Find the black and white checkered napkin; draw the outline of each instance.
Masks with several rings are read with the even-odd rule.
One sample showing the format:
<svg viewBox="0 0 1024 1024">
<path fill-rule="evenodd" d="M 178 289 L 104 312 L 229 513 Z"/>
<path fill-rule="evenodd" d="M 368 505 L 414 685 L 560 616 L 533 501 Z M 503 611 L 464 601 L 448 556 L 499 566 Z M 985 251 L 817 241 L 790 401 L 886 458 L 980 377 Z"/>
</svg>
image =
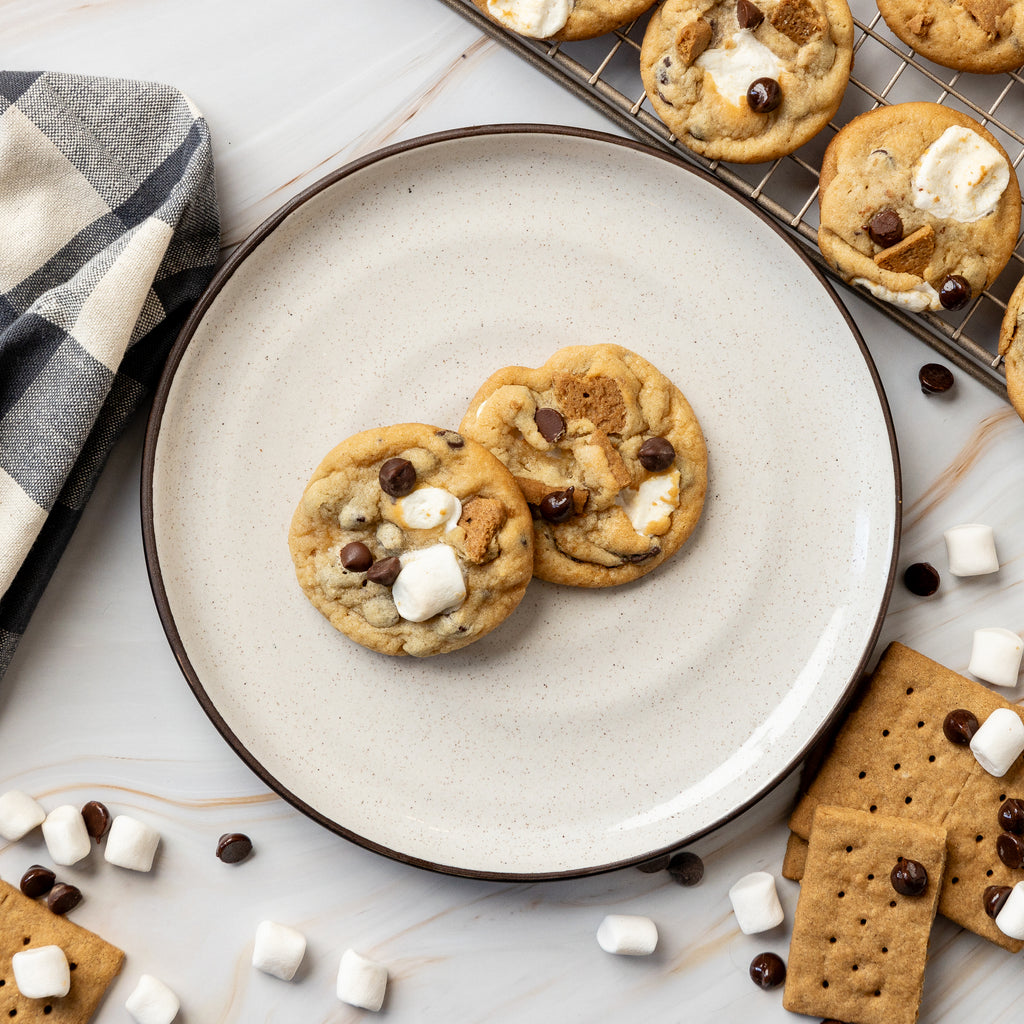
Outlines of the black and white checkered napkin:
<svg viewBox="0 0 1024 1024">
<path fill-rule="evenodd" d="M 77 522 L 114 441 L 156 381 L 172 341 L 214 271 L 219 249 L 219 224 L 210 141 L 206 123 L 191 101 L 177 90 L 161 84 L 50 73 L 0 72 L 0 674 L 4 673 L 31 614 Z"/>
</svg>

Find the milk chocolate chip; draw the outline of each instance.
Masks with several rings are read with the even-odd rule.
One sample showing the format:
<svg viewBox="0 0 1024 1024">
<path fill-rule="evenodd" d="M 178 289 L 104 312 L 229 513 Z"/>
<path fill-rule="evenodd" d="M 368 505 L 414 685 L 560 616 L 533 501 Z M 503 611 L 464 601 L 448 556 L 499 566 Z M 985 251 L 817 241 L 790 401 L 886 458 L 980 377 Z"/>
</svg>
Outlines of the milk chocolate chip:
<svg viewBox="0 0 1024 1024">
<path fill-rule="evenodd" d="M 772 952 L 765 952 L 754 957 L 749 966 L 749 973 L 752 980 L 763 989 L 771 989 L 785 982 L 786 968 L 784 961 L 776 954 Z"/>
<path fill-rule="evenodd" d="M 1002 909 L 1012 890 L 1010 886 L 1002 885 L 986 887 L 983 894 L 983 902 L 986 914 L 991 918 L 995 918 Z"/>
<path fill-rule="evenodd" d="M 643 467 L 649 471 L 656 472 L 664 470 L 673 464 L 676 454 L 674 447 L 668 440 L 662 437 L 652 437 L 647 439 L 642 443 L 638 452 L 638 459 Z"/>
<path fill-rule="evenodd" d="M 972 290 L 968 281 L 960 275 L 948 275 L 942 282 L 939 289 L 939 302 L 946 310 L 958 310 L 965 306 L 970 300 L 972 296 Z"/>
<path fill-rule="evenodd" d="M 1004 832 L 997 838 L 996 845 L 998 856 L 1004 864 L 1012 869 L 1019 869 L 1024 867 L 1024 839 L 1012 833 Z"/>
<path fill-rule="evenodd" d="M 98 842 L 104 837 L 109 830 L 112 818 L 110 813 L 104 804 L 98 801 L 90 801 L 82 807 L 82 814 L 88 834 Z"/>
<path fill-rule="evenodd" d="M 1005 831 L 1020 836 L 1024 836 L 1024 801 L 1016 798 L 1008 798 L 1001 805 L 997 814 L 999 826 Z"/>
<path fill-rule="evenodd" d="M 945 366 L 935 363 L 930 363 L 922 366 L 919 371 L 919 381 L 923 393 L 928 394 L 942 393 L 949 390 L 954 385 L 954 378 L 952 372 Z"/>
<path fill-rule="evenodd" d="M 753 29 L 759 26 L 764 20 L 764 13 L 750 0 L 737 0 L 736 7 L 736 15 L 739 29 Z"/>
<path fill-rule="evenodd" d="M 253 846 L 251 839 L 247 835 L 240 833 L 228 833 L 222 835 L 218 841 L 216 849 L 216 855 L 223 863 L 237 863 L 245 859 L 252 852 Z"/>
<path fill-rule="evenodd" d="M 688 887 L 696 886 L 702 879 L 704 874 L 704 864 L 701 858 L 696 854 L 684 851 L 673 856 L 669 862 L 668 867 L 669 874 L 678 884 Z"/>
<path fill-rule="evenodd" d="M 382 490 L 391 497 L 401 497 L 411 492 L 416 482 L 416 472 L 412 463 L 405 459 L 399 458 L 392 458 L 385 461 L 379 470 L 379 482 Z"/>
<path fill-rule="evenodd" d="M 373 557 L 368 547 L 361 542 L 355 541 L 344 545 L 340 551 L 340 560 L 343 567 L 354 572 L 366 572 L 373 563 Z"/>
<path fill-rule="evenodd" d="M 46 905 L 54 913 L 60 915 L 66 914 L 77 906 L 82 901 L 82 892 L 76 887 L 67 883 L 57 883 L 50 890 L 46 897 Z"/>
<path fill-rule="evenodd" d="M 391 556 L 374 562 L 366 572 L 366 579 L 384 586 L 392 586 L 401 571 L 401 563 L 399 557 Z"/>
<path fill-rule="evenodd" d="M 539 511 L 542 517 L 549 522 L 557 523 L 565 522 L 574 512 L 573 500 L 574 486 L 565 490 L 552 492 L 546 495 L 539 504 Z"/>
<path fill-rule="evenodd" d="M 548 443 L 555 443 L 563 438 L 566 432 L 566 424 L 562 415 L 556 409 L 544 407 L 537 409 L 534 419 L 538 430 Z"/>
<path fill-rule="evenodd" d="M 940 581 L 939 572 L 929 563 L 912 563 L 905 571 L 903 579 L 905 585 L 910 592 L 918 596 L 930 596 L 936 593 L 939 587 Z"/>
<path fill-rule="evenodd" d="M 923 865 L 911 859 L 900 857 L 890 873 L 891 884 L 897 893 L 907 896 L 919 896 L 925 891 L 928 881 L 927 871 Z"/>
<path fill-rule="evenodd" d="M 943 732 L 946 738 L 951 742 L 959 744 L 969 744 L 979 727 L 978 719 L 973 713 L 965 709 L 955 709 L 947 714 L 943 722 Z"/>
<path fill-rule="evenodd" d="M 872 217 L 867 227 L 868 234 L 873 242 L 883 248 L 887 248 L 900 242 L 903 237 L 904 229 L 902 221 L 898 213 L 894 210 L 888 208 L 879 211 Z"/>
<path fill-rule="evenodd" d="M 54 871 L 44 866 L 36 864 L 27 869 L 20 881 L 20 889 L 27 896 L 34 899 L 44 895 L 51 890 L 56 880 Z"/>
</svg>

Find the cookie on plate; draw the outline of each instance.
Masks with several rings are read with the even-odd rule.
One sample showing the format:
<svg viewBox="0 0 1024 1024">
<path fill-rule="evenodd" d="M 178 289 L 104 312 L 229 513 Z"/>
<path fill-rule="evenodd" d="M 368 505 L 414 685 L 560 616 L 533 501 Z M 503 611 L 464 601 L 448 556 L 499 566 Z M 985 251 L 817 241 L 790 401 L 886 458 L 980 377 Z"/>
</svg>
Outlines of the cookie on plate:
<svg viewBox="0 0 1024 1024">
<path fill-rule="evenodd" d="M 865 287 L 877 297 L 912 311 L 960 309 L 994 281 L 1013 252 L 1020 222 L 1021 196 L 1016 174 L 998 140 L 974 119 L 950 108 L 926 101 L 877 108 L 853 119 L 831 141 L 825 153 L 820 174 L 818 243 L 824 257 L 845 281 Z"/>
<path fill-rule="evenodd" d="M 485 445 L 509 468 L 534 512 L 535 575 L 550 582 L 601 588 L 633 580 L 653 570 L 678 550 L 692 533 L 701 515 L 707 483 L 707 451 L 700 425 L 686 398 L 673 383 L 642 357 L 615 344 L 561 348 L 539 368 L 512 366 L 497 371 L 478 389 L 460 426 L 460 433 Z"/>
<path fill-rule="evenodd" d="M 385 654 L 427 656 L 457 650 L 490 632 L 517 607 L 532 576 L 533 556 L 531 516 L 521 492 L 505 467 L 483 447 L 449 430 L 413 423 L 370 429 L 346 439 L 325 456 L 306 487 L 290 526 L 289 545 L 300 585 L 313 605 L 339 630 L 362 645 Z"/>
<path fill-rule="evenodd" d="M 853 20 L 846 0 L 667 0 L 651 18 L 642 43 L 641 70 L 645 90 L 656 113 L 683 144 L 704 157 L 742 163 L 768 162 L 792 152 L 814 137 L 836 113 L 847 85 L 852 60 Z"/>
<path fill-rule="evenodd" d="M 878 0 L 878 9 L 893 34 L 923 57 L 948 68 L 983 74 L 1009 71 L 1024 65 L 1024 0 Z"/>
<path fill-rule="evenodd" d="M 476 6 L 496 22 L 514 33 L 532 38 L 570 41 L 594 38 L 626 25 L 650 8 L 656 0 L 473 0 Z"/>
<path fill-rule="evenodd" d="M 1011 402 L 1019 415 L 1024 419 L 1024 278 L 1022 278 L 1011 295 L 1001 325 L 998 352 L 1003 357 L 1008 393 Z"/>
</svg>

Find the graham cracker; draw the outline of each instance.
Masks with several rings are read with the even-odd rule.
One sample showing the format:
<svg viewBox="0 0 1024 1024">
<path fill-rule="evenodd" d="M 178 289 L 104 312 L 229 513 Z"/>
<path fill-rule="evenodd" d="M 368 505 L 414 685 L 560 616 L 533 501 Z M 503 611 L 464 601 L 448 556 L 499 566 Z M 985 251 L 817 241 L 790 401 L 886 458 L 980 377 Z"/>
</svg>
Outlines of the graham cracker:
<svg viewBox="0 0 1024 1024">
<path fill-rule="evenodd" d="M 121 950 L 61 915 L 53 913 L 42 903 L 31 899 L 6 882 L 0 881 L 0 996 L 0 1018 L 9 1017 L 18 1024 L 85 1024 L 92 1018 L 112 980 L 120 970 L 125 957 Z M 28 1000 L 19 993 L 14 978 L 11 958 L 16 952 L 47 945 L 57 945 L 64 951 L 71 968 L 71 987 L 67 996 Z"/>
<path fill-rule="evenodd" d="M 798 881 L 802 879 L 805 868 L 808 844 L 807 840 L 791 832 L 788 838 L 781 873 L 783 877 L 793 881 Z"/>
<path fill-rule="evenodd" d="M 935 234 L 930 225 L 924 225 L 907 236 L 897 243 L 878 252 L 873 258 L 877 266 L 884 270 L 900 273 L 909 273 L 922 277 L 935 250 Z"/>
<path fill-rule="evenodd" d="M 783 1004 L 790 1011 L 863 1024 L 914 1024 L 919 1012 L 930 931 L 937 907 L 946 854 L 946 831 L 938 826 L 838 807 L 820 806 L 815 813 L 802 884 L 794 919 Z M 889 875 L 900 856 L 917 861 L 928 871 L 928 885 L 920 896 L 899 895 L 893 887 Z"/>
<path fill-rule="evenodd" d="M 768 14 L 768 19 L 774 28 L 800 46 L 826 30 L 827 23 L 823 17 L 808 0 L 780 0 Z"/>
<path fill-rule="evenodd" d="M 566 419 L 587 419 L 597 428 L 608 433 L 620 433 L 625 426 L 627 414 L 626 405 L 620 386 L 613 378 L 602 376 L 585 376 L 571 373 L 555 372 L 552 379 L 554 394 Z"/>
<path fill-rule="evenodd" d="M 694 22 L 684 25 L 676 37 L 676 49 L 679 57 L 684 67 L 690 67 L 697 58 L 702 54 L 709 44 L 713 35 L 713 29 L 709 22 L 703 18 L 699 18 Z"/>
</svg>

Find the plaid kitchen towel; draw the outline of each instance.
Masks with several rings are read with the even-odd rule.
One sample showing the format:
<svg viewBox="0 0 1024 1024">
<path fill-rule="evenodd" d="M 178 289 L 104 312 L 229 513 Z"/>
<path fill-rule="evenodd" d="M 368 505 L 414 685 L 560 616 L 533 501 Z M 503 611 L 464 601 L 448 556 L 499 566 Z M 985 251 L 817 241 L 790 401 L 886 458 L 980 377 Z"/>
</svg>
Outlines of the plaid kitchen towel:
<svg viewBox="0 0 1024 1024">
<path fill-rule="evenodd" d="M 0 678 L 4 673 L 32 612 L 63 551 L 112 446 L 157 379 L 170 346 L 193 303 L 212 276 L 219 251 L 219 221 L 209 134 L 205 121 L 187 97 L 166 85 L 64 74 L 0 72 Z"/>
</svg>

